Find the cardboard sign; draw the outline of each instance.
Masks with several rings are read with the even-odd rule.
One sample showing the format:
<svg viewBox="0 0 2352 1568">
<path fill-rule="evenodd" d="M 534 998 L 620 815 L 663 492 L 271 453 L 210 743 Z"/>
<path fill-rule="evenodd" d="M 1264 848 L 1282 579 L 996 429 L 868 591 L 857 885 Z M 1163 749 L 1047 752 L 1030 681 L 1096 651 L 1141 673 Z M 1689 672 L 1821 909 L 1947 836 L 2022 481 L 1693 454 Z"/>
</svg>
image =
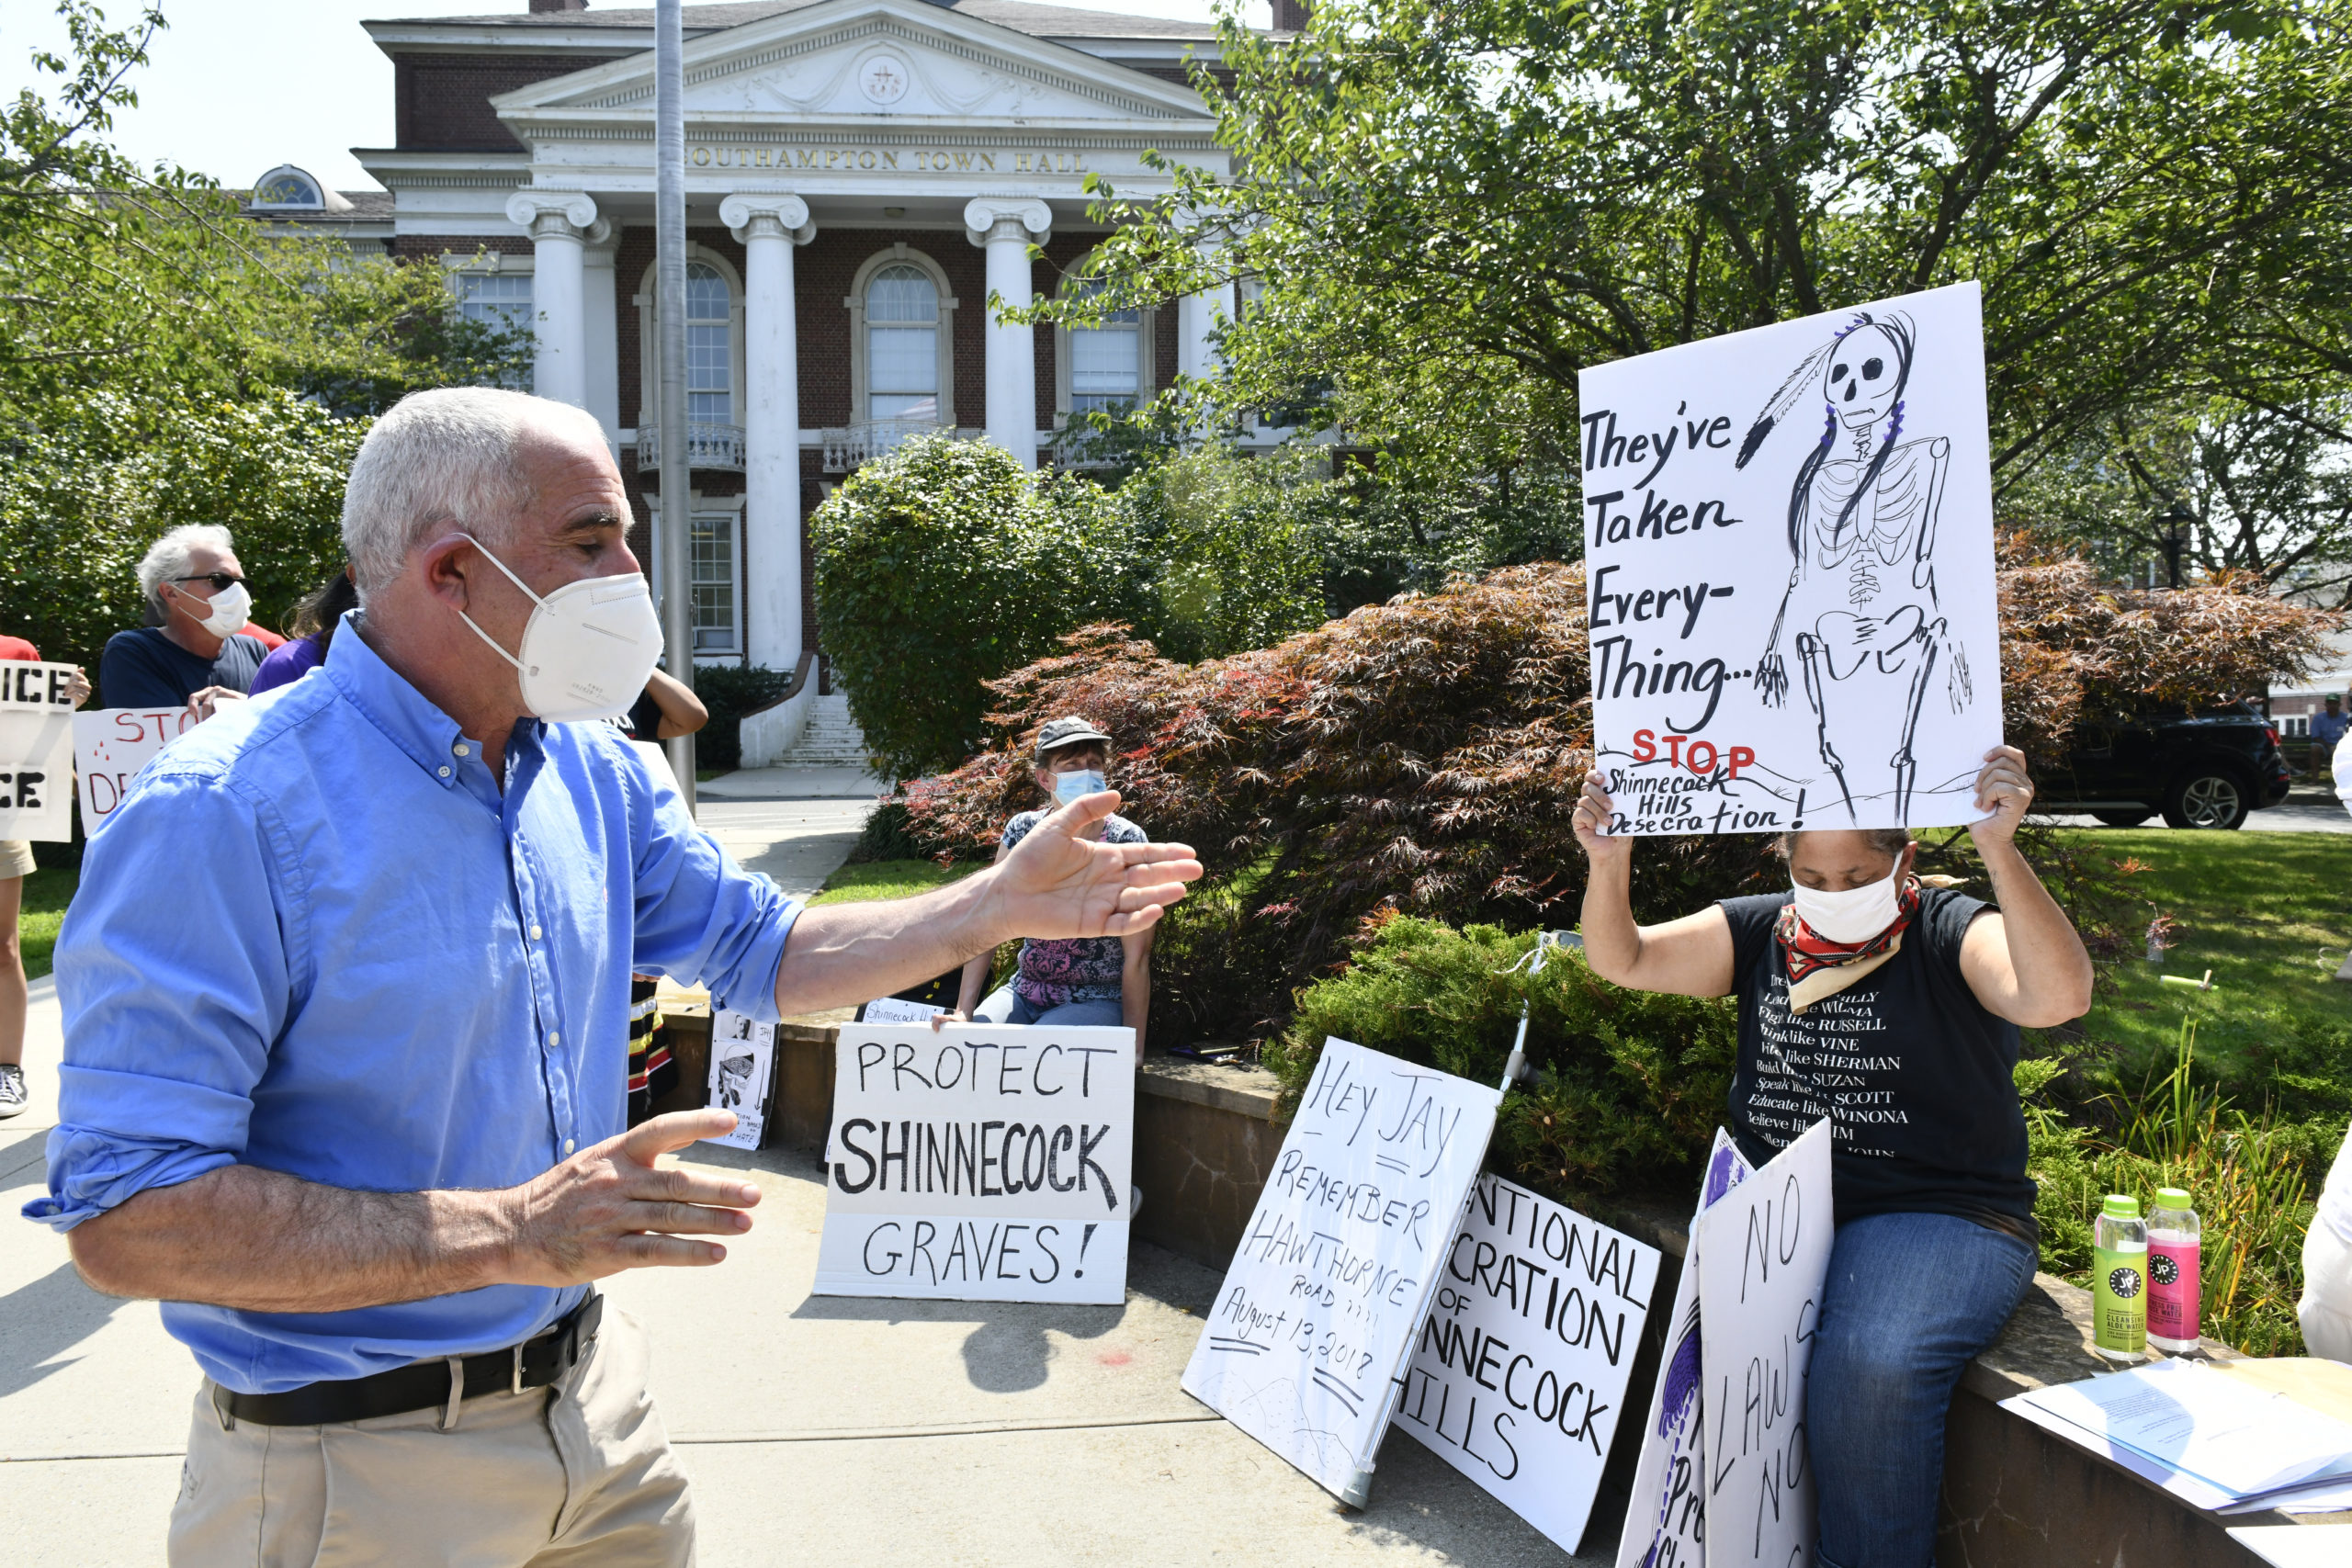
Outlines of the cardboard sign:
<svg viewBox="0 0 2352 1568">
<path fill-rule="evenodd" d="M 1649 1407 L 1616 1563 L 1618 1568 L 1700 1568 L 1705 1560 L 1705 1457 L 1702 1399 L 1705 1384 L 1701 1314 L 1698 1220 L 1728 1191 L 1754 1173 L 1730 1135 L 1719 1127 L 1703 1179 L 1687 1252 L 1667 1326 L 1668 1335 Z"/>
<path fill-rule="evenodd" d="M 1596 755 L 1616 809 L 1611 833 L 1651 834 L 1952 825 L 1976 820 L 1972 783 L 2002 730 L 1989 458 L 1978 288 L 1973 282 L 1671 348 L 1581 372 L 1579 393 Z"/>
<path fill-rule="evenodd" d="M 1660 1252 L 1505 1179 L 1485 1174 L 1477 1181 L 1464 1225 L 1455 1237 L 1412 1359 L 1396 1423 L 1572 1554 L 1580 1549 L 1659 1271 Z"/>
<path fill-rule="evenodd" d="M 74 746 L 74 703 L 67 692 L 75 666 L 11 659 L 0 661 L 0 839 L 66 841 L 72 837 L 72 779 Z"/>
<path fill-rule="evenodd" d="M 1813 1562 L 1816 1533 L 1815 1495 L 1805 1436 L 1807 1375 L 1834 1235 L 1831 1179 L 1832 1122 L 1825 1118 L 1707 1210 L 1694 1224 L 1693 1249 L 1699 1258 L 1706 1439 L 1706 1562 L 1709 1568 L 1775 1568 Z"/>
<path fill-rule="evenodd" d="M 707 1105 L 734 1111 L 739 1121 L 734 1132 L 705 1142 L 748 1150 L 761 1147 L 773 1089 L 775 1070 L 775 1026 L 726 1009 L 713 1009 Z"/>
<path fill-rule="evenodd" d="M 1183 1377 L 1182 1387 L 1342 1499 L 1360 1506 L 1419 1330 L 1437 1290 L 1489 1139 L 1500 1097 L 1497 1090 L 1332 1038 L 1328 1041 Z"/>
<path fill-rule="evenodd" d="M 110 708 L 76 713 L 73 727 L 74 764 L 79 775 L 79 798 L 85 834 L 95 834 L 119 807 L 133 776 L 170 741 L 195 727 L 196 722 L 185 708 Z"/>
<path fill-rule="evenodd" d="M 849 1024 L 838 1035 L 832 1118 L 827 1150 L 827 1204 L 814 1289 L 818 1294 L 1117 1304 L 1125 1301 L 1134 1128 L 1135 1042 L 1130 1029 Z"/>
</svg>

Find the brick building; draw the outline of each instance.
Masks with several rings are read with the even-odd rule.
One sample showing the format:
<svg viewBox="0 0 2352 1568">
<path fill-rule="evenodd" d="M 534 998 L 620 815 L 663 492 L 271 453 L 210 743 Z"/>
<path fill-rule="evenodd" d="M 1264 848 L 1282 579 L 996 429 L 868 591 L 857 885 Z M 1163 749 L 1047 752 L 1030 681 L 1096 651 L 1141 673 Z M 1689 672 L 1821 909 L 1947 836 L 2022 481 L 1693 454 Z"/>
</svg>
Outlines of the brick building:
<svg viewBox="0 0 2352 1568">
<path fill-rule="evenodd" d="M 1193 296 L 1080 332 L 996 324 L 987 304 L 1054 292 L 1104 234 L 1083 185 L 1098 174 L 1125 199 L 1148 201 L 1171 186 L 1146 154 L 1225 171 L 1212 118 L 1187 81 L 1187 58 L 1215 62 L 1217 40 L 1209 27 L 1007 0 L 747 0 L 685 6 L 689 509 L 696 659 L 790 670 L 816 641 L 805 519 L 849 468 L 917 429 L 938 426 L 997 442 L 1034 465 L 1074 412 L 1136 399 L 1209 366 L 1209 334 L 1232 297 Z M 520 0 L 510 14 L 363 24 L 395 66 L 396 146 L 354 151 L 390 195 L 328 192 L 297 168 L 274 170 L 254 187 L 252 213 L 264 222 L 334 226 L 357 246 L 445 268 L 466 310 L 528 321 L 537 333 L 536 391 L 587 408 L 605 425 L 637 506 L 641 559 L 659 517 L 651 9 L 582 8 L 576 0 Z"/>
</svg>

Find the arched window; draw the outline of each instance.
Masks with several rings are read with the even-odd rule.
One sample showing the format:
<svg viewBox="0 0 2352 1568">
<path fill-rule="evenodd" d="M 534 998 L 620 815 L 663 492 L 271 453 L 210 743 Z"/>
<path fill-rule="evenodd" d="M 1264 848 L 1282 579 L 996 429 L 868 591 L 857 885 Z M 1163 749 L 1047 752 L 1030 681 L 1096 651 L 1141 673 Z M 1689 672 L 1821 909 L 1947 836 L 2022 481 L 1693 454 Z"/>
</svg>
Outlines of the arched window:
<svg viewBox="0 0 2352 1568">
<path fill-rule="evenodd" d="M 882 267 L 868 283 L 865 299 L 870 419 L 938 419 L 940 297 L 934 281 L 921 268 L 903 263 Z"/>
<path fill-rule="evenodd" d="M 693 262 L 687 266 L 685 292 L 688 420 L 698 423 L 733 423 L 733 377 L 730 299 L 728 282 L 716 267 L 705 262 Z"/>
<path fill-rule="evenodd" d="M 1144 364 L 1142 311 L 1136 308 L 1105 313 L 1099 326 L 1071 326 L 1068 335 L 1069 357 L 1069 412 L 1077 413 L 1134 406 L 1142 398 Z M 1104 285 L 1101 278 L 1077 280 L 1064 292 L 1081 299 L 1102 292 Z"/>
<path fill-rule="evenodd" d="M 256 181 L 250 197 L 250 206 L 255 209 L 321 210 L 329 208 L 323 186 L 305 170 L 289 164 L 274 168 Z"/>
</svg>

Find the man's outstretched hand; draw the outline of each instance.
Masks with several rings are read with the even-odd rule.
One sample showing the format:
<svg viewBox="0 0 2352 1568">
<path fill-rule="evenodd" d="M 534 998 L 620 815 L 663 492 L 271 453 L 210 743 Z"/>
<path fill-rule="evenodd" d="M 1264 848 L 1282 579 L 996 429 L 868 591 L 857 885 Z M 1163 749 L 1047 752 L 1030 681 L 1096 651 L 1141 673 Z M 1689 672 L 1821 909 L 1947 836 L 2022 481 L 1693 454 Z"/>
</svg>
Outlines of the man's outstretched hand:
<svg viewBox="0 0 2352 1568">
<path fill-rule="evenodd" d="M 662 1115 L 568 1158 L 535 1179 L 506 1193 L 513 1240 L 506 1278 L 520 1284 L 569 1285 L 645 1266 L 709 1266 L 725 1258 L 725 1246 L 687 1237 L 739 1235 L 752 1227 L 748 1210 L 759 1201 L 759 1188 L 745 1179 L 658 1164 L 661 1156 L 733 1130 L 737 1118 L 729 1111 L 709 1109 Z"/>
<path fill-rule="evenodd" d="M 1189 845 L 1172 843 L 1110 844 L 1082 837 L 1083 830 L 1113 813 L 1121 802 L 1116 791 L 1105 791 L 1082 797 L 1053 812 L 1024 837 L 993 872 L 991 923 L 1022 937 L 1046 939 L 1133 935 L 1151 927 L 1204 872 Z"/>
</svg>

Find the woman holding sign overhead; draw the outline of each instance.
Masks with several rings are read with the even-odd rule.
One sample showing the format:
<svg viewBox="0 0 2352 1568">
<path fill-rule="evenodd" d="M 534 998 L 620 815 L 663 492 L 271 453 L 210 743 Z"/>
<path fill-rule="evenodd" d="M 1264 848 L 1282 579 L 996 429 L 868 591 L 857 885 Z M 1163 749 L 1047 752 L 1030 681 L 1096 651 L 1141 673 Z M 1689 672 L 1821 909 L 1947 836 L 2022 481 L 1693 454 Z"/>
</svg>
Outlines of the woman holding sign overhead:
<svg viewBox="0 0 2352 1568">
<path fill-rule="evenodd" d="M 2039 1248 L 2024 1122 L 2012 1079 L 2020 1026 L 2051 1027 L 2079 1016 L 2090 1003 L 2092 967 L 2079 937 L 2013 844 L 2033 792 L 2021 753 L 2005 745 L 1988 752 L 1973 788 L 1983 818 L 1969 829 L 1996 897 L 1990 905 L 1913 875 L 1917 847 L 1901 829 L 1802 831 L 1777 840 L 1792 878 L 1788 892 L 1730 899 L 1663 925 L 1637 926 L 1629 907 L 1631 839 L 1600 834 L 1613 809 L 1600 773 L 1589 774 L 1574 827 L 1592 863 L 1582 910 L 1586 956 L 1596 974 L 1623 987 L 1670 994 L 1738 998 L 1739 1033 L 1728 1121 L 1746 1156 L 1759 1167 L 1825 1116 L 1833 1119 L 1836 1232 L 1808 1380 L 1807 1437 L 1819 1492 L 1819 1561 L 1828 1568 L 1925 1568 L 1932 1557 L 1947 1408 L 1962 1368 L 1998 1335 L 2032 1277 Z"/>
</svg>

